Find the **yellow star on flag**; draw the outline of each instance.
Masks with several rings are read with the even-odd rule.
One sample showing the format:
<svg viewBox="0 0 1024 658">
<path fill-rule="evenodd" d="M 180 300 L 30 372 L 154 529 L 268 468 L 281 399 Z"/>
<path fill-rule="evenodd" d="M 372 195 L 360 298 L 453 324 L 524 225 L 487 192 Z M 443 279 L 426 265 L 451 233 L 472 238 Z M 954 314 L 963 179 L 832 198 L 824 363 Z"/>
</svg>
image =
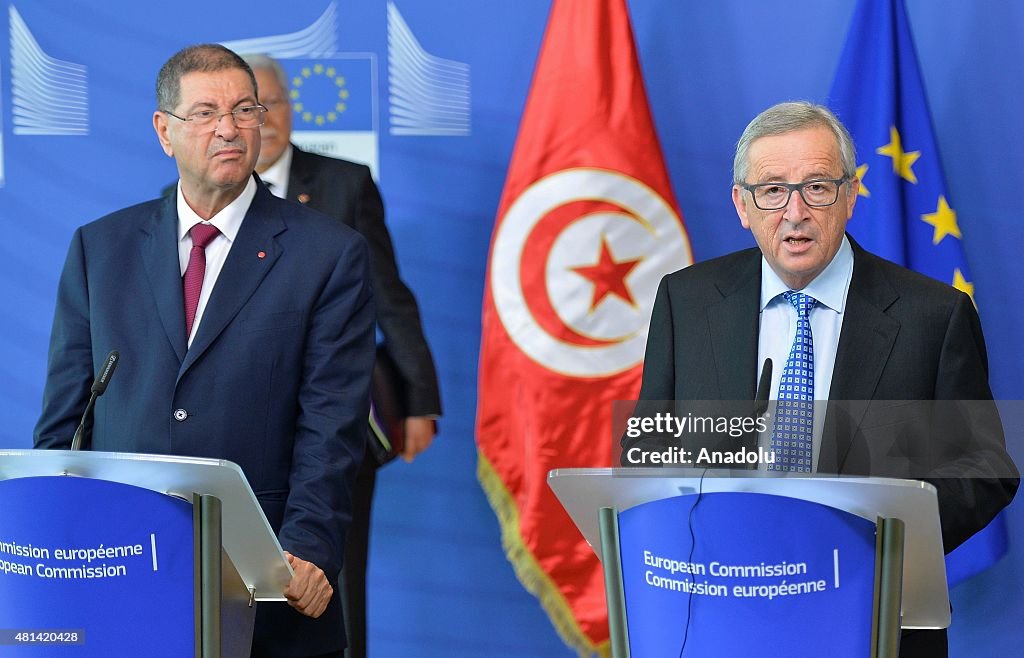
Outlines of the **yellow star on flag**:
<svg viewBox="0 0 1024 658">
<path fill-rule="evenodd" d="M 860 183 L 858 191 L 858 196 L 870 197 L 870 193 L 865 184 L 864 179 L 869 167 L 869 165 L 865 163 L 856 168 L 856 175 Z"/>
<path fill-rule="evenodd" d="M 954 272 L 954 276 L 952 284 L 954 288 L 970 296 L 973 303 L 974 283 L 966 281 L 960 269 L 956 268 Z"/>
<path fill-rule="evenodd" d="M 949 206 L 944 196 L 940 194 L 936 212 L 928 214 L 922 214 L 921 220 L 935 227 L 933 238 L 933 245 L 938 245 L 947 234 L 959 239 L 963 237 L 957 223 L 956 213 Z"/>
<path fill-rule="evenodd" d="M 905 152 L 902 147 L 901 140 L 899 133 L 895 126 L 891 126 L 890 131 L 890 143 L 877 149 L 878 154 L 887 156 L 893 158 L 893 172 L 910 182 L 916 184 L 918 180 L 912 169 L 913 165 L 920 156 L 920 151 Z"/>
</svg>

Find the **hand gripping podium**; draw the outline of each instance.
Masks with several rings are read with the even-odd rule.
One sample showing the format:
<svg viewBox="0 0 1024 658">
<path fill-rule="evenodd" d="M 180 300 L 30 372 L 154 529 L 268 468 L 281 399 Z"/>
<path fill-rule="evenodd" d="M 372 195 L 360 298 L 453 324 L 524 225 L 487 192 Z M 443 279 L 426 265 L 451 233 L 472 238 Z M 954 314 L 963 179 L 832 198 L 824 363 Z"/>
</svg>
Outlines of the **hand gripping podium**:
<svg viewBox="0 0 1024 658">
<path fill-rule="evenodd" d="M 282 593 L 292 574 L 279 544 L 240 468 L 234 463 L 211 459 L 120 453 L 25 450 L 0 450 L 0 655 L 41 655 L 39 647 L 69 646 L 68 651 L 80 656 L 196 656 L 200 658 L 249 657 L 256 601 L 284 600 Z"/>
<path fill-rule="evenodd" d="M 613 657 L 764 655 L 807 656 L 898 656 L 900 628 L 947 628 L 950 615 L 936 493 L 932 485 L 914 480 L 762 473 L 758 471 L 649 468 L 552 470 L 548 483 L 604 565 Z"/>
</svg>

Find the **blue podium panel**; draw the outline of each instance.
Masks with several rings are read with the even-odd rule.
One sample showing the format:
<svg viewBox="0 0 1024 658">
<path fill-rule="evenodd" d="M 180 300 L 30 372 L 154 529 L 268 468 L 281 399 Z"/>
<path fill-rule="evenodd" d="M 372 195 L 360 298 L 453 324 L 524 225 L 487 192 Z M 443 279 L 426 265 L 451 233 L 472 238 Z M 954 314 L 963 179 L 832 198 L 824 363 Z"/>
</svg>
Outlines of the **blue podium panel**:
<svg viewBox="0 0 1024 658">
<path fill-rule="evenodd" d="M 0 481 L 0 656 L 194 656 L 193 550 L 192 505 L 184 501 L 134 486 L 80 477 L 32 477 Z"/>
<path fill-rule="evenodd" d="M 862 658 L 870 654 L 875 563 L 875 523 L 828 506 L 780 496 L 748 493 L 713 493 L 673 497 L 639 505 L 619 514 L 620 545 L 630 649 L 633 656 L 821 656 Z"/>
</svg>

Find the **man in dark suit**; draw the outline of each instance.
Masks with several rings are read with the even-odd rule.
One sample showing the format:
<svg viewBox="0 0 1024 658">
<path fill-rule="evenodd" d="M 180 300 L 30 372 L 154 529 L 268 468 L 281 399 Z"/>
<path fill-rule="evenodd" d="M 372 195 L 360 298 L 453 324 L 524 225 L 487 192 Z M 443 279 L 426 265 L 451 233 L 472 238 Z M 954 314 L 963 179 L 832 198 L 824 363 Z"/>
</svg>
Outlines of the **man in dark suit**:
<svg viewBox="0 0 1024 658">
<path fill-rule="evenodd" d="M 363 455 L 374 344 L 372 295 L 366 243 L 357 233 L 319 213 L 275 198 L 254 177 L 263 116 L 252 71 L 236 54 L 216 44 L 186 48 L 169 59 L 159 73 L 154 127 L 164 151 L 176 160 L 180 178 L 176 194 L 118 211 L 79 229 L 73 238 L 59 286 L 42 414 L 34 434 L 37 448 L 67 448 L 86 403 L 93 374 L 110 349 L 119 349 L 122 363 L 97 407 L 90 442 L 95 450 L 187 455 L 228 459 L 240 464 L 288 556 L 295 575 L 283 593 L 289 604 L 259 604 L 252 654 L 259 656 L 342 656 L 341 607 L 335 584 L 352 510 L 351 484 Z"/>
<path fill-rule="evenodd" d="M 287 78 L 279 63 L 265 55 L 243 55 L 255 74 L 260 92 L 260 100 L 268 109 L 266 121 L 261 129 L 262 147 L 256 169 L 275 194 L 318 210 L 357 230 L 369 242 L 371 275 L 374 291 L 378 325 L 384 340 L 382 348 L 397 371 L 397 387 L 407 416 L 401 421 L 404 438 L 403 459 L 410 461 L 431 444 L 441 410 L 439 389 L 433 361 L 422 329 L 415 297 L 400 278 L 390 237 L 385 223 L 382 199 L 366 165 L 305 152 L 290 142 L 293 121 Z M 342 580 L 346 633 L 349 645 L 346 654 L 354 658 L 366 656 L 366 577 L 372 501 L 378 462 L 371 451 L 367 451 L 355 483 L 353 524 L 347 540 Z"/>
<path fill-rule="evenodd" d="M 760 437 L 758 445 L 790 460 L 783 469 L 928 479 L 938 489 L 943 539 L 947 553 L 986 525 L 1012 498 L 1018 485 L 1017 472 L 1007 454 L 997 419 L 993 424 L 986 351 L 979 319 L 969 296 L 865 252 L 845 232 L 858 196 L 855 153 L 848 132 L 827 108 L 807 103 L 784 103 L 768 109 L 750 123 L 738 143 L 734 165 L 733 201 L 743 227 L 752 232 L 759 248 L 729 254 L 666 276 L 660 287 L 652 316 L 640 400 L 752 400 L 764 360 L 774 361 L 771 398 L 792 400 L 797 389 L 813 407 L 813 418 L 797 441 L 799 454 L 789 454 L 770 430 Z M 956 441 L 939 441 L 916 428 L 891 405 L 863 404 L 813 406 L 813 400 L 853 401 L 924 400 L 977 401 L 958 422 Z M 946 631 L 905 633 L 900 655 L 946 655 Z M 623 448 L 664 445 L 664 438 L 623 439 Z M 866 426 L 887 427 L 882 435 L 893 441 L 883 446 Z"/>
</svg>

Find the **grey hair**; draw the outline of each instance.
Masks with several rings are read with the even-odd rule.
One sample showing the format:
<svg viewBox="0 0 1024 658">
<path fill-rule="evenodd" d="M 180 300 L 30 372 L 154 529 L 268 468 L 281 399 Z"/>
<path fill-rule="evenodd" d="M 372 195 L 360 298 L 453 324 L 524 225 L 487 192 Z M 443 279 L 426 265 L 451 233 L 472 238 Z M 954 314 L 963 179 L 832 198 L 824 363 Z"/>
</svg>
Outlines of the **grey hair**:
<svg viewBox="0 0 1024 658">
<path fill-rule="evenodd" d="M 181 78 L 188 73 L 199 72 L 207 73 L 231 69 L 238 69 L 244 71 L 252 82 L 254 93 L 258 95 L 256 80 L 251 68 L 238 54 L 219 44 L 201 44 L 184 48 L 173 55 L 160 69 L 156 84 L 156 97 L 158 109 L 168 111 L 177 106 L 180 100 Z"/>
<path fill-rule="evenodd" d="M 289 86 L 288 76 L 279 62 L 271 56 L 262 53 L 242 54 L 242 59 L 254 70 L 270 70 L 276 77 L 282 89 L 287 93 Z"/>
<path fill-rule="evenodd" d="M 760 137 L 780 135 L 815 126 L 827 127 L 835 135 L 839 148 L 844 176 L 853 177 L 856 172 L 856 154 L 854 144 L 848 131 L 831 110 L 824 106 L 805 101 L 795 101 L 777 104 L 763 111 L 748 124 L 737 143 L 733 166 L 734 184 L 745 184 L 750 164 L 748 156 L 751 144 Z"/>
</svg>

